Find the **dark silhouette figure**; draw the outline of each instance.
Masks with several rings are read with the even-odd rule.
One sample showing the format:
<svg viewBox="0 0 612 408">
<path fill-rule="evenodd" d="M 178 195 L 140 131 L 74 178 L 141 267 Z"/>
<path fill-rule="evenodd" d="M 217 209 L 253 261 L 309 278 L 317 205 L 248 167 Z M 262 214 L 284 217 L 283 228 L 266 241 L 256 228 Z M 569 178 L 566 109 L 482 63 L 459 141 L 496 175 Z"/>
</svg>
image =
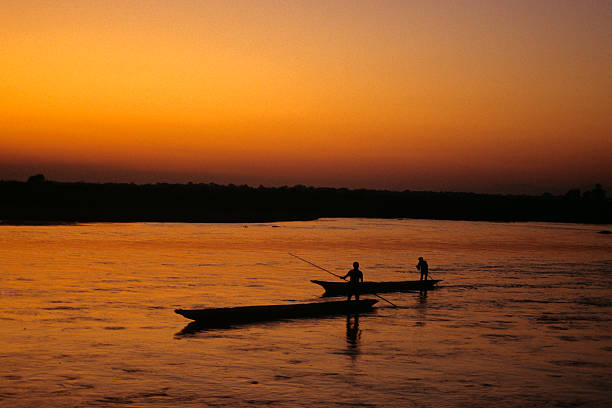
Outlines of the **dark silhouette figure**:
<svg viewBox="0 0 612 408">
<path fill-rule="evenodd" d="M 359 269 L 359 263 L 354 261 L 353 265 L 353 269 L 349 270 L 346 275 L 341 278 L 343 279 L 347 279 L 345 278 L 350 277 L 347 293 L 347 301 L 350 301 L 353 294 L 355 295 L 355 300 L 359 301 L 359 283 L 363 281 L 363 273 Z"/>
<path fill-rule="evenodd" d="M 422 258 L 424 257 L 419 257 L 418 260 L 419 261 L 417 265 L 416 264 L 416 269 L 420 271 L 420 280 L 424 280 L 426 281 L 428 277 L 428 266 L 427 262 Z"/>
</svg>

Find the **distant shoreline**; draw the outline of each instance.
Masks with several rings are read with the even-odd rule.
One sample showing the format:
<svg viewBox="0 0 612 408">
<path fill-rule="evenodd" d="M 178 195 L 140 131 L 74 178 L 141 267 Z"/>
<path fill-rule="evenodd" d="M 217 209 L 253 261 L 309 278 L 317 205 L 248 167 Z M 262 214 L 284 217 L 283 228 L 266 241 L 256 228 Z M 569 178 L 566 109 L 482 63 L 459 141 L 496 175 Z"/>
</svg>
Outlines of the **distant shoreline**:
<svg viewBox="0 0 612 408">
<path fill-rule="evenodd" d="M 78 225 L 78 222 L 68 221 L 49 221 L 39 220 L 35 221 L 25 220 L 0 220 L 0 226 L 67 226 Z"/>
<path fill-rule="evenodd" d="M 254 218 L 244 219 L 238 219 L 234 218 L 228 219 L 219 218 L 209 219 L 204 219 L 195 220 L 175 220 L 153 219 L 149 220 L 137 219 L 132 220 L 126 219 L 117 220 L 109 219 L 97 220 L 99 219 L 89 219 L 77 221 L 34 220 L 4 220 L 0 219 L 0 227 L 3 226 L 75 226 L 90 223 L 133 223 L 142 222 L 163 223 L 165 222 L 172 223 L 256 223 L 293 222 L 294 221 L 313 221 L 319 218 L 281 219 L 258 219 Z"/>
<path fill-rule="evenodd" d="M 179 223 L 194 224 L 201 223 L 217 224 L 215 223 L 240 224 L 278 223 L 283 222 L 303 222 L 314 221 L 327 218 L 350 218 L 400 220 L 423 220 L 446 221 L 484 222 L 501 223 L 534 222 L 569 223 L 592 225 L 599 225 L 603 226 L 612 225 L 612 223 L 595 223 L 568 221 L 516 220 L 464 219 L 434 218 L 422 218 L 404 217 L 392 218 L 370 217 L 322 217 L 318 218 L 280 219 L 235 219 L 237 218 L 227 219 L 218 218 L 212 219 L 184 220 L 169 220 L 157 219 L 145 220 L 141 219 L 129 220 L 124 219 L 120 220 L 105 219 L 101 220 L 92 219 L 79 221 L 30 220 L 4 220 L 0 219 L 0 227 L 5 226 L 76 226 L 94 223 Z M 599 230 L 598 234 L 612 234 L 611 230 Z"/>
<path fill-rule="evenodd" d="M 557 222 L 599 224 L 612 224 L 612 202 L 601 187 L 582 193 L 574 189 L 561 196 L 545 194 L 540 196 L 518 195 L 502 195 L 450 192 L 402 191 L 307 187 L 301 185 L 290 187 L 260 187 L 208 184 L 172 184 L 162 183 L 141 185 L 122 183 L 68 183 L 48 181 L 40 177 L 26 182 L 0 180 L 0 225 L 69 225 L 92 222 L 161 222 L 252 223 L 313 220 L 321 218 L 340 218 L 423 219 L 506 222 Z"/>
</svg>

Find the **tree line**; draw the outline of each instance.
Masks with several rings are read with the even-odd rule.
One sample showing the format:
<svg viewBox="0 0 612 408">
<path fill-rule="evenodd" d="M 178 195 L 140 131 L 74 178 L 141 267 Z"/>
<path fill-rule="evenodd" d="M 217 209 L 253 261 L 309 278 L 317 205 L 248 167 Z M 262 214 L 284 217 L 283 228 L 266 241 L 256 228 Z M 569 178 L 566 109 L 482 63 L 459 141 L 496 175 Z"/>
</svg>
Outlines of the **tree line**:
<svg viewBox="0 0 612 408">
<path fill-rule="evenodd" d="M 0 181 L 0 220 L 5 223 L 32 222 L 210 222 L 258 222 L 308 220 L 326 217 L 415 218 L 456 220 L 575 222 L 584 223 L 612 223 L 612 202 L 600 184 L 584 193 L 574 188 L 564 195 L 513 195 L 420 191 L 400 191 L 294 186 L 272 187 L 206 183 L 171 184 L 165 183 L 146 184 L 118 183 L 58 182 L 45 180 L 44 175 L 35 175 L 27 181 Z"/>
</svg>

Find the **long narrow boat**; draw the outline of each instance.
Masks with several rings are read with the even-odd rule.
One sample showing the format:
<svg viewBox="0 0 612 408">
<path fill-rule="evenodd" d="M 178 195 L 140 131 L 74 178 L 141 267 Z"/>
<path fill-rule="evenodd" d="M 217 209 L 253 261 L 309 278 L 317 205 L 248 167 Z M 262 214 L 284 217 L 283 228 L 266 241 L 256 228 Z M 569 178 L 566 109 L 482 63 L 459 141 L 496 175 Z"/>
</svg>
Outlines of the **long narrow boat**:
<svg viewBox="0 0 612 408">
<path fill-rule="evenodd" d="M 248 306 L 221 308 L 193 309 L 189 310 L 183 309 L 176 309 L 175 312 L 187 318 L 208 326 L 219 326 L 285 319 L 304 318 L 369 311 L 377 301 L 372 299 L 364 299 L 357 301 L 335 301 L 298 304 L 254 306 Z"/>
<path fill-rule="evenodd" d="M 359 289 L 360 293 L 375 293 L 396 292 L 420 290 L 432 289 L 440 280 L 414 280 L 410 281 L 386 281 L 380 282 L 366 281 L 359 284 Z M 346 295 L 347 293 L 349 282 L 334 282 L 315 280 L 311 280 L 311 282 L 322 286 L 325 291 L 324 296 L 339 296 Z"/>
</svg>

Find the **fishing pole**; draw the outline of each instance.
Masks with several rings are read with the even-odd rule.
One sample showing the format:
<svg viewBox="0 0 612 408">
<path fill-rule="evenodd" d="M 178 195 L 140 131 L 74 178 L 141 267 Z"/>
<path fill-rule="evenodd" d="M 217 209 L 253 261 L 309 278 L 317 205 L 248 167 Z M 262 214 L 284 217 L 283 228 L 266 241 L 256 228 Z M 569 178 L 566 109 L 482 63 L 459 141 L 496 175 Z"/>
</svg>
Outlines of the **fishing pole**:
<svg viewBox="0 0 612 408">
<path fill-rule="evenodd" d="M 287 253 L 290 255 L 317 268 L 322 270 L 335 276 L 341 279 L 343 279 L 343 277 L 332 272 L 309 261 L 291 253 Z M 387 302 L 396 308 L 400 307 L 396 305 L 390 301 L 379 295 L 375 293 L 373 293 L 374 295 L 383 300 Z"/>
</svg>

